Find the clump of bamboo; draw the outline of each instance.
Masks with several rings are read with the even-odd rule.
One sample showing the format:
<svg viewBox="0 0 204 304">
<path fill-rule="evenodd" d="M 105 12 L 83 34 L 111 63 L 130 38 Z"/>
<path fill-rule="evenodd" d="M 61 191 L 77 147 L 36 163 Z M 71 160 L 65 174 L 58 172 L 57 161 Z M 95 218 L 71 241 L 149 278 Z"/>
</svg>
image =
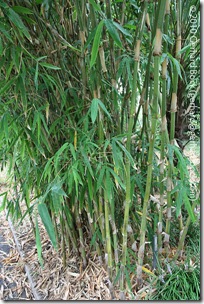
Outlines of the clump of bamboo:
<svg viewBox="0 0 204 304">
<path fill-rule="evenodd" d="M 175 177 L 176 171 L 173 166 L 175 148 L 174 144 L 177 90 L 179 75 L 174 61 L 180 62 L 181 36 L 181 1 L 177 1 L 177 5 L 169 0 L 163 1 L 138 1 L 137 6 L 127 1 L 94 0 L 72 1 L 46 1 L 46 4 L 28 1 L 20 5 L 18 0 L 0 2 L 1 25 L 0 50 L 0 131 L 0 158 L 3 166 L 9 163 L 9 172 L 14 176 L 15 198 L 9 201 L 6 195 L 1 209 L 6 208 L 13 217 L 21 221 L 28 215 L 36 237 L 36 244 L 39 260 L 42 265 L 42 248 L 38 223 L 40 217 L 46 229 L 52 244 L 56 250 L 61 249 L 64 268 L 71 253 L 80 257 L 85 268 L 88 262 L 87 249 L 91 257 L 97 254 L 101 264 L 107 266 L 112 297 L 114 297 L 113 284 L 119 281 L 120 298 L 124 300 L 129 276 L 135 275 L 136 271 L 128 264 L 130 259 L 133 265 L 137 264 L 137 284 L 141 286 L 145 254 L 150 247 L 145 247 L 148 240 L 145 230 L 150 229 L 148 235 L 154 234 L 153 268 L 156 264 L 157 252 L 156 227 L 158 234 L 158 242 L 159 254 L 162 250 L 162 235 L 165 234 L 164 243 L 169 248 L 170 222 L 177 219 L 171 215 L 172 195 L 172 179 L 176 183 L 184 180 L 184 173 L 180 174 L 180 180 Z M 168 98 L 167 82 L 172 95 L 170 131 L 170 137 L 166 125 L 166 105 Z M 183 244 L 193 212 L 187 205 L 190 216 L 182 229 L 176 257 L 181 253 Z M 174 37 L 175 23 L 177 27 L 176 59 L 172 54 L 170 39 Z M 160 194 L 160 202 L 155 198 L 149 211 L 150 194 Z M 169 77 L 168 59 L 174 67 L 173 77 Z M 167 211 L 166 230 L 162 229 L 163 215 Z M 162 28 L 165 14 L 164 37 L 162 44 Z M 167 192 L 167 209 L 164 208 L 165 192 Z M 160 117 L 161 112 L 161 136 L 158 136 Z M 164 59 L 161 66 L 161 52 L 165 53 Z M 172 10 L 172 20 L 169 16 L 169 6 Z M 26 205 L 26 213 L 22 207 L 22 200 Z M 160 89 L 163 90 L 160 108 Z M 162 266 L 163 256 L 158 255 Z M 156 153 L 160 148 L 160 160 Z M 166 170 L 165 163 L 167 159 L 169 163 Z M 190 37 L 186 33 L 185 42 Z M 158 214 L 154 204 L 158 205 Z M 140 244 L 136 243 L 140 236 Z M 160 79 L 160 67 L 162 72 Z M 168 146 L 170 152 L 166 152 Z"/>
</svg>

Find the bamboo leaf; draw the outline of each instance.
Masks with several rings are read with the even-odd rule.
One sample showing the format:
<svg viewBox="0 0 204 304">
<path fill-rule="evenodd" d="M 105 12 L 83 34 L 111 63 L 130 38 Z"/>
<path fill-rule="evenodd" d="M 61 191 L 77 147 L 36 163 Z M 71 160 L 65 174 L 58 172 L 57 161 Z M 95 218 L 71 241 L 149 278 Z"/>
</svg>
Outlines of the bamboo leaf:
<svg viewBox="0 0 204 304">
<path fill-rule="evenodd" d="M 51 172 L 52 165 L 53 159 L 55 157 L 53 157 L 49 159 L 46 164 L 43 171 L 42 175 L 41 180 L 43 179 L 45 180 L 47 176 L 49 176 Z"/>
<path fill-rule="evenodd" d="M 43 56 L 39 57 L 35 60 L 38 62 L 42 60 L 43 59 L 47 58 L 49 56 Z"/>
<path fill-rule="evenodd" d="M 11 42 L 13 42 L 12 38 L 9 33 L 6 29 L 4 24 L 1 22 L 0 23 L 0 32 L 3 33 L 4 36 Z"/>
<path fill-rule="evenodd" d="M 56 152 L 55 157 L 57 160 L 58 158 L 67 147 L 68 147 L 68 143 L 67 142 L 63 144 L 60 149 Z"/>
<path fill-rule="evenodd" d="M 73 172 L 73 177 L 75 182 L 76 196 L 78 199 L 78 178 L 77 174 L 78 174 L 76 169 L 74 168 L 73 167 L 72 174 Z"/>
<path fill-rule="evenodd" d="M 106 114 L 109 118 L 111 120 L 112 120 L 111 117 L 110 113 L 108 112 L 105 106 L 102 102 L 101 100 L 97 99 L 98 101 L 98 103 L 102 109 Z"/>
<path fill-rule="evenodd" d="M 112 191 L 112 181 L 110 177 L 110 174 L 108 170 L 106 170 L 106 176 L 105 180 L 106 190 L 106 195 L 109 202 L 111 202 L 112 196 L 111 189 Z"/>
<path fill-rule="evenodd" d="M 185 159 L 181 153 L 179 149 L 179 148 L 174 145 L 169 145 L 168 143 L 168 148 L 171 154 L 170 153 L 171 161 L 172 165 L 173 163 L 173 152 L 175 153 L 178 159 L 179 166 L 181 171 L 183 171 L 180 173 L 184 176 L 185 176 L 189 177 L 189 173 L 186 163 Z"/>
<path fill-rule="evenodd" d="M 0 194 L 0 196 L 3 196 L 4 194 L 3 200 L 1 200 L 2 205 L 1 203 L 0 207 L 0 212 L 4 210 L 6 206 L 6 204 L 8 192 L 4 192 Z"/>
<path fill-rule="evenodd" d="M 8 114 L 6 113 L 5 113 L 2 118 L 1 121 L 1 130 L 3 130 L 3 134 L 4 134 L 6 140 L 8 141 L 9 137 L 8 124 L 8 116 L 7 118 Z"/>
<path fill-rule="evenodd" d="M 53 191 L 51 192 L 52 202 L 53 208 L 56 215 L 59 215 L 59 213 L 62 209 L 62 206 L 61 202 L 62 200 L 62 196 L 57 194 L 57 193 Z"/>
<path fill-rule="evenodd" d="M 122 26 L 118 23 L 114 21 L 113 22 L 114 26 L 118 29 L 126 36 L 132 37 L 132 35 Z"/>
<path fill-rule="evenodd" d="M 116 139 L 116 144 L 117 142 L 118 146 L 120 146 L 120 147 L 130 161 L 131 165 L 134 166 L 134 161 L 131 155 L 123 145 L 117 140 Z"/>
<path fill-rule="evenodd" d="M 8 91 L 16 80 L 16 77 L 13 78 L 7 82 L 6 83 L 3 87 L 1 87 L 0 91 L 0 95 L 1 95 Z"/>
<path fill-rule="evenodd" d="M 98 25 L 95 35 L 93 43 L 92 51 L 91 55 L 90 68 L 95 64 L 97 56 L 100 43 L 102 31 L 104 23 L 104 22 L 102 19 Z"/>
<path fill-rule="evenodd" d="M 27 28 L 25 26 L 20 17 L 13 9 L 9 8 L 8 7 L 7 14 L 7 15 L 10 21 L 18 28 L 20 33 L 23 33 L 25 37 L 26 37 L 30 40 L 31 38 Z"/>
<path fill-rule="evenodd" d="M 173 58 L 173 62 L 178 74 L 179 75 L 182 80 L 183 78 L 182 77 L 180 65 L 179 61 L 177 59 Z"/>
<path fill-rule="evenodd" d="M 70 170 L 67 174 L 68 179 L 67 177 L 68 185 L 68 194 L 70 194 L 72 192 L 74 179 L 73 174 L 73 170 Z"/>
<path fill-rule="evenodd" d="M 63 189 L 62 188 L 62 181 L 58 180 L 54 182 L 53 183 L 51 187 L 51 191 L 59 196 L 63 196 L 67 197 L 67 195 Z"/>
<path fill-rule="evenodd" d="M 139 175 L 135 175 L 135 177 L 136 183 L 139 189 L 141 194 L 142 194 L 142 197 L 144 197 L 145 193 L 144 192 L 144 188 L 142 184 L 142 179 L 141 181 L 142 177 Z"/>
<path fill-rule="evenodd" d="M 114 171 L 114 170 L 109 167 L 107 169 L 112 175 L 123 190 L 127 190 L 126 189 L 125 185 L 120 178 Z"/>
<path fill-rule="evenodd" d="M 168 35 L 164 34 L 162 36 L 165 42 L 167 42 L 172 45 L 173 45 L 173 41 L 172 40 Z"/>
<path fill-rule="evenodd" d="M 61 70 L 61 68 L 45 62 L 39 62 L 40 65 L 46 68 L 54 70 Z"/>
<path fill-rule="evenodd" d="M 26 15 L 34 14 L 32 13 L 34 12 L 29 9 L 25 7 L 21 6 L 13 6 L 12 8 L 16 13 L 21 14 L 28 14 Z"/>
<path fill-rule="evenodd" d="M 130 274 L 130 273 L 125 266 L 125 270 L 124 268 L 125 272 L 126 281 L 129 289 L 130 291 L 132 287 L 131 281 Z"/>
<path fill-rule="evenodd" d="M 84 46 L 84 49 L 86 49 L 92 41 L 94 39 L 97 28 L 97 26 L 89 35 L 86 42 Z"/>
<path fill-rule="evenodd" d="M 71 153 L 74 159 L 75 161 L 76 159 L 76 154 L 75 149 L 72 143 L 69 144 L 69 145 Z"/>
<path fill-rule="evenodd" d="M 89 1 L 93 7 L 96 11 L 101 11 L 101 7 L 93 0 L 89 0 Z"/>
<path fill-rule="evenodd" d="M 143 216 L 143 213 L 139 211 L 137 211 L 135 212 L 141 216 Z M 149 217 L 147 217 L 145 218 L 151 222 L 153 220 Z"/>
<path fill-rule="evenodd" d="M 81 152 L 84 159 L 84 162 L 88 169 L 92 177 L 94 177 L 93 171 L 91 167 L 90 162 L 83 148 L 81 148 Z"/>
<path fill-rule="evenodd" d="M 1 36 L 0 38 L 0 56 L 2 56 L 3 52 L 3 44 Z"/>
<path fill-rule="evenodd" d="M 61 148 L 57 151 L 54 157 L 54 166 L 56 170 L 57 172 L 58 170 L 60 156 L 64 151 L 66 148 L 67 150 L 68 144 L 69 143 L 64 143 L 66 144 L 63 144 Z"/>
<path fill-rule="evenodd" d="M 41 154 L 45 157 L 45 153 L 43 148 L 42 147 L 38 142 L 38 141 L 34 135 L 35 134 L 31 134 L 33 133 L 27 128 L 25 128 L 25 131 L 30 137 Z"/>
<path fill-rule="evenodd" d="M 36 88 L 37 91 L 38 89 L 38 71 L 39 65 L 37 61 L 36 67 L 34 79 L 34 83 Z"/>
<path fill-rule="evenodd" d="M 39 213 L 46 230 L 55 249 L 57 249 L 57 244 L 55 234 L 54 227 L 51 220 L 50 215 L 48 211 L 47 207 L 45 203 L 40 203 L 38 206 L 38 211 Z"/>
<path fill-rule="evenodd" d="M 91 109 L 91 118 L 93 125 L 96 120 L 98 111 L 98 99 L 96 98 L 95 97 L 92 101 L 90 111 Z"/>
<path fill-rule="evenodd" d="M 105 25 L 110 35 L 117 45 L 121 48 L 123 48 L 120 38 L 115 26 L 114 25 L 112 20 L 108 19 L 105 20 Z"/>
<path fill-rule="evenodd" d="M 113 157 L 116 169 L 119 169 L 119 162 L 118 151 L 117 150 L 115 141 L 113 139 L 112 143 L 112 147 Z"/>
<path fill-rule="evenodd" d="M 181 79 L 183 79 L 181 73 L 181 69 L 179 61 L 175 58 L 169 53 L 168 52 L 168 57 L 172 63 Z"/>
<path fill-rule="evenodd" d="M 99 176 L 97 180 L 97 184 L 96 191 L 97 191 L 101 188 L 102 184 L 105 171 L 105 166 L 103 166 L 100 171 L 100 172 Z"/>
<path fill-rule="evenodd" d="M 192 207 L 189 200 L 188 196 L 185 190 L 184 189 L 183 195 L 184 199 L 184 203 L 187 211 L 193 223 L 196 221 L 196 218 L 194 213 L 192 209 Z"/>
<path fill-rule="evenodd" d="M 142 266 L 142 270 L 146 273 L 151 275 L 155 277 L 157 276 L 153 273 L 153 272 L 146 268 L 147 267 Z"/>
<path fill-rule="evenodd" d="M 92 179 L 90 174 L 88 172 L 88 187 L 90 199 L 93 200 L 93 184 Z"/>
<path fill-rule="evenodd" d="M 178 53 L 178 54 L 182 54 L 186 52 L 187 50 L 187 52 L 191 49 L 191 45 L 190 44 L 186 46 L 181 49 Z"/>
</svg>

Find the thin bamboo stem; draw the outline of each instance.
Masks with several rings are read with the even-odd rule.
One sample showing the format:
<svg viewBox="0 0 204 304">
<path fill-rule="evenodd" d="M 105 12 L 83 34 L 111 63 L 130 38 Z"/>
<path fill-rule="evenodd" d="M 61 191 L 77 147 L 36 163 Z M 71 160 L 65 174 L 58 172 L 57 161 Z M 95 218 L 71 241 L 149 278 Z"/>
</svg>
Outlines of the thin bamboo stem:
<svg viewBox="0 0 204 304">
<path fill-rule="evenodd" d="M 137 40 L 135 45 L 134 56 L 135 61 L 134 65 L 133 82 L 131 101 L 130 115 L 128 123 L 128 131 L 126 148 L 129 153 L 131 150 L 131 139 L 134 121 L 135 109 L 137 94 L 137 81 L 139 64 L 140 56 L 140 48 L 141 40 L 143 32 L 145 20 L 147 5 L 147 1 L 145 1 L 144 4 L 141 21 L 140 27 L 137 35 Z M 122 231 L 123 238 L 122 247 L 121 273 L 120 282 L 120 300 L 124 300 L 125 297 L 124 292 L 124 271 L 126 266 L 127 244 L 127 232 L 129 217 L 129 212 L 131 200 L 131 191 L 130 168 L 130 160 L 126 157 L 126 191 L 125 206 L 124 219 Z"/>
<path fill-rule="evenodd" d="M 105 193 L 104 199 L 105 211 L 105 222 L 106 240 L 106 245 L 108 268 L 108 272 L 110 281 L 112 281 L 112 277 L 113 273 L 112 274 L 113 268 L 112 256 L 111 239 L 110 229 L 109 220 L 109 204 Z"/>
<path fill-rule="evenodd" d="M 166 111 L 166 107 L 167 99 L 166 101 L 167 87 L 167 68 L 168 62 L 167 58 L 165 58 L 162 64 L 162 96 L 161 117 L 161 144 L 160 165 L 160 206 L 159 210 L 158 233 L 158 253 L 160 254 L 162 251 L 162 233 L 163 229 L 162 224 L 163 220 L 163 216 L 164 194 L 164 174 L 165 152 L 165 146 L 166 138 L 167 126 Z M 167 34 L 169 25 L 170 5 L 170 0 L 167 0 L 166 5 L 165 19 L 164 28 L 164 34 Z M 165 40 L 164 45 L 164 53 L 167 53 L 168 44 Z"/>
<path fill-rule="evenodd" d="M 175 138 L 175 126 L 177 107 L 177 101 L 178 79 L 178 72 L 176 67 L 174 64 L 173 75 L 173 87 L 171 103 L 171 111 L 170 132 L 170 144 L 174 146 Z M 172 199 L 171 198 L 171 193 L 173 185 L 172 179 L 172 175 L 173 173 L 171 165 L 169 161 L 168 171 L 167 186 L 167 218 L 166 225 L 165 238 L 165 242 L 166 250 L 168 250 L 170 234 L 171 212 Z M 176 51 L 176 57 L 179 62 L 180 57 L 179 52 L 181 49 L 181 16 L 180 18 L 181 10 L 181 1 L 179 0 L 177 2 L 178 9 L 177 12 L 177 30 Z M 179 221 L 179 223 L 181 230 L 183 225 L 182 222 L 182 216 L 180 212 Z"/>
<path fill-rule="evenodd" d="M 78 208 L 79 208 L 79 205 L 77 201 L 75 208 L 76 219 L 76 223 L 78 230 L 79 234 L 80 248 L 82 258 L 83 262 L 83 265 L 84 269 L 85 269 L 87 265 L 86 254 L 84 244 L 84 240 L 83 233 L 81 225 L 81 221 Z"/>
<path fill-rule="evenodd" d="M 188 230 L 189 226 L 191 222 L 191 218 L 190 215 L 189 215 L 186 222 L 185 227 L 184 226 L 180 233 L 180 237 L 179 242 L 177 248 L 176 254 L 174 255 L 173 260 L 174 261 L 178 259 L 178 257 L 181 257 L 182 255 L 183 247 L 184 243 Z M 194 210 L 197 204 L 197 200 L 193 202 L 192 206 L 192 210 L 194 213 Z"/>
<path fill-rule="evenodd" d="M 116 77 L 116 73 L 115 50 L 114 41 L 110 34 L 109 36 L 109 42 L 110 58 L 111 70 L 110 68 L 112 91 L 111 93 L 112 97 L 112 104 L 111 102 L 112 107 L 112 111 L 114 118 L 114 119 L 117 123 L 116 127 L 117 131 L 117 134 L 120 134 L 121 132 L 120 113 L 117 100 L 117 96 Z M 106 11 L 107 17 L 108 19 L 112 19 L 111 2 L 110 0 L 106 0 Z"/>
<path fill-rule="evenodd" d="M 67 267 L 66 266 L 66 248 L 65 239 L 64 222 L 63 214 L 61 214 L 60 218 L 61 234 L 62 238 L 61 241 L 62 247 L 61 245 L 62 249 L 63 264 L 63 268 Z"/>
<path fill-rule="evenodd" d="M 155 140 L 155 136 L 157 124 L 158 116 L 158 109 L 159 87 L 159 73 L 160 61 L 162 42 L 162 27 L 165 10 L 166 5 L 166 1 L 162 1 L 159 6 L 157 26 L 155 40 L 154 53 L 153 51 L 154 61 L 154 98 L 152 108 L 152 121 L 150 138 L 148 156 L 148 166 L 146 184 L 144 200 L 143 205 L 143 211 L 141 224 L 140 235 L 140 242 L 138 254 L 137 278 L 137 285 L 141 287 L 142 281 L 142 268 L 144 256 L 145 246 L 146 222 L 147 212 L 149 199 L 151 188 L 152 177 L 153 163 L 152 165 L 153 159 L 153 153 Z"/>
</svg>

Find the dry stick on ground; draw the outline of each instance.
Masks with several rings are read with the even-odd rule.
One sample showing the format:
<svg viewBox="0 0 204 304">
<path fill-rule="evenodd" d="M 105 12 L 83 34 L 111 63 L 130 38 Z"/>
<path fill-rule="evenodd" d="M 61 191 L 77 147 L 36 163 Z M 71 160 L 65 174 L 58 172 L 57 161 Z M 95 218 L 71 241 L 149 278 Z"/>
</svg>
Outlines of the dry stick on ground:
<svg viewBox="0 0 204 304">
<path fill-rule="evenodd" d="M 32 292 L 34 296 L 34 300 L 41 300 L 41 298 L 35 288 L 35 284 L 32 279 L 30 272 L 30 267 L 25 263 L 24 265 L 25 271 L 29 281 Z M 8 216 L 8 220 L 9 226 L 13 235 L 14 240 L 18 251 L 22 260 L 24 260 L 24 254 L 21 249 L 21 247 L 18 240 L 16 235 L 15 232 L 11 219 Z"/>
</svg>

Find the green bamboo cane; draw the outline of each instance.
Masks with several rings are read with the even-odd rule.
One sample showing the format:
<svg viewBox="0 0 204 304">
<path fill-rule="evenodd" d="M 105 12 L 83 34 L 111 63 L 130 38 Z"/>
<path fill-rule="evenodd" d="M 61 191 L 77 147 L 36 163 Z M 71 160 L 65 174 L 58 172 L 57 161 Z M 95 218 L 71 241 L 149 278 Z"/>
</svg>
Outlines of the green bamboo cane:
<svg viewBox="0 0 204 304">
<path fill-rule="evenodd" d="M 178 72 L 176 67 L 174 64 L 173 73 L 173 87 L 171 103 L 171 111 L 170 132 L 170 144 L 173 145 L 175 144 L 175 125 L 177 106 L 177 100 L 178 78 Z M 165 235 L 165 241 L 164 239 L 166 250 L 168 251 L 169 242 L 170 234 L 171 212 L 171 208 L 172 200 L 171 196 L 172 186 L 172 178 L 173 170 L 171 165 L 169 161 L 168 169 L 167 186 L 167 217 Z M 177 30 L 176 51 L 176 57 L 178 61 L 180 60 L 180 56 L 179 52 L 181 49 L 181 1 L 179 0 L 177 2 L 178 5 L 177 10 Z M 180 229 L 182 229 L 182 218 L 180 213 L 179 221 L 180 225 Z"/>
<path fill-rule="evenodd" d="M 86 199 L 86 210 L 88 218 L 88 220 L 92 236 L 93 238 L 93 236 L 96 232 L 96 228 L 94 227 L 97 227 L 96 224 L 97 226 L 96 221 L 94 225 L 93 211 L 89 209 L 91 208 L 90 207 L 93 207 L 91 206 L 89 207 L 89 205 Z M 102 266 L 102 258 L 101 251 L 97 238 L 94 245 L 94 246 L 96 249 L 98 256 L 99 261 Z M 98 207 L 94 207 L 94 209 L 96 208 Z"/>
<path fill-rule="evenodd" d="M 104 195 L 105 215 L 105 223 L 106 241 L 107 258 L 108 270 L 109 278 L 112 283 L 112 275 L 113 265 L 112 256 L 111 239 L 110 228 L 109 219 L 110 215 L 109 210 L 109 203 L 107 198 L 106 191 L 104 191 Z"/>
<path fill-rule="evenodd" d="M 147 0 L 144 3 L 142 15 L 141 22 L 138 33 L 136 33 L 137 37 L 134 53 L 134 57 L 135 61 L 134 65 L 133 82 L 133 87 L 132 91 L 131 102 L 130 115 L 128 123 L 128 131 L 126 147 L 127 151 L 131 153 L 131 139 L 134 120 L 136 100 L 137 96 L 137 84 L 138 72 L 140 56 L 140 48 L 141 40 L 143 32 L 145 20 L 147 5 Z M 130 160 L 126 157 L 126 193 L 125 204 L 124 219 L 122 231 L 123 236 L 122 247 L 121 273 L 120 282 L 120 299 L 122 300 L 125 298 L 124 293 L 124 271 L 126 266 L 127 244 L 127 232 L 129 217 L 129 212 L 131 200 L 131 191 L 130 168 Z"/>
<path fill-rule="evenodd" d="M 120 134 L 121 132 L 121 123 L 119 123 L 120 121 L 120 113 L 117 101 L 117 96 L 116 89 L 117 91 L 116 82 L 116 71 L 115 52 L 114 41 L 110 34 L 109 36 L 109 40 L 110 58 L 110 72 L 111 76 L 112 92 L 111 91 L 112 99 L 112 104 L 111 102 L 112 108 L 112 112 L 115 122 L 117 122 L 116 128 L 117 132 L 117 134 Z M 106 4 L 106 14 L 108 19 L 112 19 L 111 2 L 110 0 L 105 0 Z"/>
<path fill-rule="evenodd" d="M 151 130 L 149 147 L 148 156 L 148 165 L 145 194 L 143 205 L 143 212 L 141 224 L 140 235 L 140 242 L 138 254 L 137 278 L 137 285 L 140 286 L 142 282 L 142 268 L 144 256 L 145 246 L 146 222 L 147 211 L 150 193 L 151 187 L 152 178 L 153 160 L 153 153 L 155 140 L 155 136 L 158 117 L 158 108 L 159 86 L 159 74 L 160 60 L 162 44 L 162 27 L 165 10 L 166 5 L 166 1 L 161 1 L 158 7 L 158 18 L 156 31 L 154 51 L 153 50 L 154 62 L 154 98 L 152 108 L 152 123 Z"/>
<path fill-rule="evenodd" d="M 66 235 L 67 233 L 71 241 L 73 250 L 78 254 L 78 247 L 76 239 L 74 235 L 73 234 L 74 228 L 70 228 L 68 223 L 67 220 L 66 218 L 65 223 Z"/>
<path fill-rule="evenodd" d="M 125 10 L 126 4 L 126 0 L 124 0 L 122 3 L 122 10 L 120 22 L 122 26 L 124 24 L 125 16 Z"/>
<path fill-rule="evenodd" d="M 164 194 L 164 171 L 165 153 L 165 149 L 166 135 L 167 129 L 166 108 L 166 104 L 167 102 L 166 97 L 167 91 L 166 93 L 167 81 L 167 68 L 168 60 L 169 59 L 165 58 L 162 64 L 162 96 L 161 117 L 161 144 L 160 165 L 160 205 L 159 212 L 158 233 L 158 253 L 162 253 L 162 227 L 163 216 Z M 167 0 L 166 5 L 165 19 L 164 28 L 164 34 L 168 33 L 169 22 L 170 8 L 170 0 Z M 168 44 L 165 40 L 164 45 L 163 53 L 167 53 Z"/>
<path fill-rule="evenodd" d="M 105 237 L 105 224 L 104 211 L 103 194 L 103 190 L 99 188 L 99 194 L 97 200 L 98 201 L 94 200 L 95 216 L 97 216 L 97 220 L 99 221 L 99 225 L 102 236 L 102 237 L 104 243 Z M 101 64 L 99 56 L 98 55 L 96 62 L 96 68 L 94 71 L 93 69 L 94 77 L 92 92 L 93 96 L 95 98 L 101 99 L 101 89 L 102 85 L 101 81 L 102 77 L 99 74 L 101 70 Z M 98 136 L 98 144 L 102 150 L 102 145 L 104 141 L 104 134 L 102 122 L 103 122 L 103 113 L 100 111 L 97 118 L 98 124 L 98 130 L 97 128 Z M 97 24 L 95 12 L 91 4 L 90 7 L 90 13 L 92 29 L 93 31 Z M 103 160 L 103 155 L 100 150 L 99 154 L 99 158 Z"/>
<path fill-rule="evenodd" d="M 78 253 L 77 237 L 76 236 L 73 223 L 73 219 L 69 217 L 68 210 L 69 199 L 67 198 L 64 202 L 64 207 L 63 205 L 64 211 L 63 209 L 64 215 L 64 220 L 65 224 L 64 226 L 66 237 L 66 239 L 71 240 L 73 251 L 74 249 L 74 252 Z"/>
<path fill-rule="evenodd" d="M 61 216 L 60 214 L 60 219 L 61 233 L 62 237 L 61 242 L 62 251 L 63 263 L 63 268 L 67 267 L 66 266 L 66 250 L 65 235 L 65 222 L 63 216 L 63 210 Z"/>
<path fill-rule="evenodd" d="M 180 54 L 182 38 L 181 35 L 181 3 L 182 5 L 181 0 L 178 0 L 177 3 L 177 32 L 176 49 L 176 58 L 180 63 L 181 58 L 181 54 Z M 179 223 L 179 227 L 181 232 L 183 229 L 183 223 L 181 209 L 178 216 Z M 171 135 L 175 137 L 175 129 L 174 132 L 174 136 L 173 134 Z M 177 84 L 177 88 L 178 90 L 178 86 Z"/>
<path fill-rule="evenodd" d="M 87 262 L 85 250 L 84 243 L 83 233 L 81 225 L 81 221 L 79 213 L 79 205 L 78 200 L 76 200 L 75 211 L 75 215 L 76 223 L 78 230 L 79 234 L 80 248 L 82 258 L 83 262 L 83 267 L 85 268 L 87 266 Z"/>
<path fill-rule="evenodd" d="M 178 257 L 182 255 L 183 248 L 186 235 L 187 235 L 188 229 L 191 222 L 191 218 L 190 215 L 189 215 L 186 222 L 185 226 L 182 230 L 180 236 L 179 242 L 178 244 L 176 253 L 173 258 L 173 261 L 175 261 L 179 258 Z M 195 200 L 192 205 L 192 208 L 191 206 L 193 213 L 194 211 L 194 210 L 197 204 L 197 200 Z"/>
<path fill-rule="evenodd" d="M 116 272 L 116 278 L 119 270 L 119 260 L 118 245 L 117 228 L 115 220 L 115 211 L 114 198 L 112 198 L 112 202 L 110 202 L 110 222 L 112 230 L 113 239 L 114 253 L 115 260 Z"/>
<path fill-rule="evenodd" d="M 80 29 L 79 36 L 80 34 L 81 45 L 81 49 L 80 62 L 82 74 L 82 97 L 85 104 L 86 98 L 86 94 L 87 80 L 87 76 L 85 62 L 85 53 L 84 46 L 86 39 L 86 27 L 85 10 L 86 10 L 85 6 L 86 4 L 84 0 L 76 0 L 75 5 L 76 3 L 76 9 L 78 17 Z"/>
</svg>

